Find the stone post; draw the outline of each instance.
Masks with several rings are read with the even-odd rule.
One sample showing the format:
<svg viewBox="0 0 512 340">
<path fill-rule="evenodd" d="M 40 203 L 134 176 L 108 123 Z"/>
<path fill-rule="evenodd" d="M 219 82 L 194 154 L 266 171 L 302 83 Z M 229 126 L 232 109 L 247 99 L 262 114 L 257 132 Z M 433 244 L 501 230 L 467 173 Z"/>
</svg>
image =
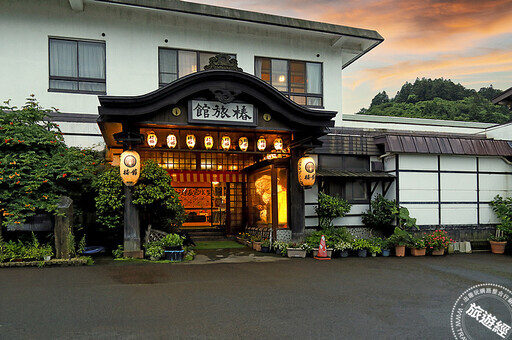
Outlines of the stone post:
<svg viewBox="0 0 512 340">
<path fill-rule="evenodd" d="M 143 252 L 141 249 L 140 228 L 140 224 L 139 213 L 138 208 L 132 203 L 133 197 L 133 187 L 129 187 L 124 184 L 125 201 L 124 208 L 124 257 L 139 258 L 143 258 Z"/>
<path fill-rule="evenodd" d="M 70 257 L 69 246 L 69 235 L 72 231 L 71 230 L 73 219 L 73 209 L 72 204 L 73 202 L 71 198 L 64 196 L 62 196 L 58 206 L 58 213 L 55 217 L 55 229 L 54 227 L 56 258 L 61 259 L 67 259 Z"/>
</svg>

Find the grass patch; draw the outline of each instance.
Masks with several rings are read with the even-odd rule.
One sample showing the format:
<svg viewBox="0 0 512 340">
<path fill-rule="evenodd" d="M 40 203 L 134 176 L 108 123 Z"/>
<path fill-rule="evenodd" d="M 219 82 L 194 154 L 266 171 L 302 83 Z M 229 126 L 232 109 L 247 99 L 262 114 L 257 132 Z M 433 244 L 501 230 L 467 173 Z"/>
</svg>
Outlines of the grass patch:
<svg viewBox="0 0 512 340">
<path fill-rule="evenodd" d="M 196 241 L 196 246 L 190 247 L 196 250 L 218 249 L 228 249 L 245 248 L 246 246 L 238 243 L 234 241 Z"/>
</svg>

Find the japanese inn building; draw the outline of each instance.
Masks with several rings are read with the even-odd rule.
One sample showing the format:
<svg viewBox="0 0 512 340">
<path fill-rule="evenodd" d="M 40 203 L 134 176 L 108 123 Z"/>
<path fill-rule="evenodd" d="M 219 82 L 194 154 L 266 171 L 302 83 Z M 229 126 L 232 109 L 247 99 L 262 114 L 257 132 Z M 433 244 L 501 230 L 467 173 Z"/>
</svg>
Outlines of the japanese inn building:
<svg viewBox="0 0 512 340">
<path fill-rule="evenodd" d="M 381 194 L 407 207 L 422 229 L 445 228 L 456 238 L 462 240 L 484 239 L 498 222 L 488 204 L 495 195 L 510 196 L 512 192 L 512 126 L 490 124 L 345 114 L 341 112 L 343 70 L 384 41 L 376 31 L 173 0 L 128 0 L 124 1 L 92 0 L 0 1 L 0 45 L 1 97 L 20 107 L 32 92 L 42 106 L 60 108 L 51 118 L 59 124 L 68 145 L 107 149 L 108 159 L 116 166 L 124 149 L 131 148 L 139 153 L 141 161 L 152 159 L 168 171 L 188 215 L 184 228 L 221 230 L 230 236 L 251 228 L 269 228 L 287 231 L 295 239 L 318 226 L 315 208 L 319 191 L 340 195 L 353 204 L 350 214 L 334 223 L 347 226 L 356 234 L 365 234 L 360 215 L 368 209 L 371 198 Z M 305 155 L 316 161 L 316 182 L 310 189 L 299 185 L 298 162 Z"/>
</svg>

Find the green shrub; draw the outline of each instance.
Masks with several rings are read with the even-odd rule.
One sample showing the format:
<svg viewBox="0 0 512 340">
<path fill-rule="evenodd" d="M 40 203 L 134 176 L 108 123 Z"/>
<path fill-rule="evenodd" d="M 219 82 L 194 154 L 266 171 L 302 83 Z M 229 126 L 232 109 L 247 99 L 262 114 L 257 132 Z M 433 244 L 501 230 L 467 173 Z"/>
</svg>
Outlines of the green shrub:
<svg viewBox="0 0 512 340">
<path fill-rule="evenodd" d="M 375 230 L 381 231 L 386 235 L 392 234 L 395 220 L 399 213 L 395 200 L 389 200 L 378 194 L 375 199 L 371 201 L 371 209 L 366 212 L 362 216 L 362 221 L 365 226 Z"/>
<path fill-rule="evenodd" d="M 332 196 L 319 192 L 318 200 L 318 204 L 315 208 L 315 212 L 319 218 L 319 226 L 323 229 L 327 229 L 332 227 L 332 223 L 335 218 L 343 217 L 350 211 L 351 207 L 350 203 L 343 199 L 338 196 Z"/>
</svg>

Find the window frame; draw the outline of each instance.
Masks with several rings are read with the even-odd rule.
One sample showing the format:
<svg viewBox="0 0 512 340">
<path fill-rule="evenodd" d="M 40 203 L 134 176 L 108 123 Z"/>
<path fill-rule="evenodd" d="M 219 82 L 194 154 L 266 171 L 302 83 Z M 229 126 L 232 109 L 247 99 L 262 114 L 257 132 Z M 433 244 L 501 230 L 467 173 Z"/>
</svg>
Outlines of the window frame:
<svg viewBox="0 0 512 340">
<path fill-rule="evenodd" d="M 70 93 L 85 94 L 106 94 L 106 80 L 107 76 L 106 61 L 106 42 L 102 40 L 81 39 L 73 38 L 49 36 L 48 39 L 48 92 Z M 76 48 L 77 54 L 76 59 L 77 77 L 63 76 L 52 76 L 50 68 L 51 66 L 51 40 L 58 40 L 76 43 Z M 80 42 L 101 44 L 104 52 L 104 61 L 103 68 L 104 78 L 97 78 L 81 77 L 79 76 L 80 62 L 78 50 L 78 46 Z M 67 89 L 51 88 L 51 80 L 72 81 L 77 83 L 77 90 Z M 105 85 L 105 91 L 79 90 L 79 82 L 90 83 L 101 83 Z"/>
<path fill-rule="evenodd" d="M 179 79 L 184 76 L 180 76 L 179 71 L 179 51 L 186 52 L 194 52 L 196 55 L 196 65 L 197 71 L 189 74 L 193 74 L 198 72 L 205 71 L 199 69 L 200 63 L 200 53 L 206 54 L 210 54 L 217 55 L 225 52 L 216 52 L 201 50 L 184 49 L 172 47 L 168 47 L 158 46 L 158 84 L 159 88 L 167 85 Z M 168 83 L 161 83 L 161 55 L 160 50 L 171 50 L 176 51 L 176 73 L 177 79 Z M 231 57 L 236 59 L 237 55 L 233 53 L 224 53 Z M 164 73 L 167 74 L 169 73 Z"/>
<path fill-rule="evenodd" d="M 270 82 L 269 84 L 275 87 L 272 83 L 272 60 L 285 61 L 287 64 L 287 85 L 288 91 L 278 91 L 287 97 L 292 100 L 291 97 L 304 97 L 306 100 L 306 105 L 300 104 L 307 107 L 318 108 L 324 108 L 324 83 L 323 62 L 309 61 L 305 60 L 289 59 L 268 57 L 258 56 L 254 56 L 254 75 L 258 77 L 256 74 L 256 67 L 258 59 L 265 59 L 270 60 L 270 65 L 269 76 Z M 291 69 L 290 64 L 291 62 L 300 63 L 304 64 L 305 89 L 304 93 L 295 92 L 291 92 L 291 77 Z M 320 65 L 320 94 L 310 93 L 307 92 L 307 82 L 308 78 L 307 69 L 307 65 L 308 63 Z M 307 101 L 308 97 L 313 98 L 320 98 L 321 102 L 321 105 L 307 105 Z"/>
</svg>

